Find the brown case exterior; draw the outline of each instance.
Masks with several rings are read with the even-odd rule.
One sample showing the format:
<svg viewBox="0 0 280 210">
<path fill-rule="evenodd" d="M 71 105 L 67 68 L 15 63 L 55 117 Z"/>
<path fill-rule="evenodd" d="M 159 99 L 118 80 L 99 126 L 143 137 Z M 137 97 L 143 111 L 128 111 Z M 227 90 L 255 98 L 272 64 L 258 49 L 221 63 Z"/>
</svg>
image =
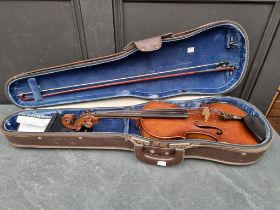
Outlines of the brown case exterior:
<svg viewBox="0 0 280 210">
<path fill-rule="evenodd" d="M 147 139 L 137 136 L 133 136 L 128 134 L 98 133 L 76 132 L 71 133 L 63 132 L 36 133 L 28 132 L 10 132 L 5 130 L 4 125 L 5 119 L 1 125 L 0 131 L 4 134 L 11 144 L 16 147 L 35 148 L 60 148 L 83 149 L 112 149 L 117 150 L 132 151 L 138 159 L 147 163 L 152 164 L 166 166 L 175 165 L 180 163 L 185 159 L 189 158 L 204 159 L 234 165 L 246 165 L 251 164 L 259 160 L 272 143 L 272 136 L 264 142 L 255 146 L 249 146 L 225 144 L 220 144 L 215 142 L 199 140 L 182 140 L 162 141 Z M 108 61 L 126 53 L 133 48 L 138 48 L 140 51 L 143 44 L 146 51 L 150 51 L 150 46 L 157 44 L 161 44 L 161 39 L 167 39 L 171 37 L 181 37 L 214 24 L 226 22 L 233 23 L 230 21 L 220 21 L 201 26 L 201 27 L 188 31 L 175 34 L 166 34 L 159 37 L 152 38 L 128 44 L 121 52 L 100 58 L 92 59 L 33 71 L 16 76 L 19 77 L 23 75 L 47 71 L 73 65 L 82 64 L 90 62 L 93 63 L 102 60 Z"/>
<path fill-rule="evenodd" d="M 5 131 L 2 124 L 1 128 L 2 132 L 14 147 L 39 148 L 59 148 L 82 149 L 113 149 L 118 150 L 133 151 L 138 159 L 147 163 L 156 165 L 162 163 L 167 166 L 179 164 L 186 158 L 204 159 L 234 165 L 246 165 L 251 164 L 259 160 L 270 145 L 272 140 L 267 141 L 267 143 L 255 146 L 239 146 L 228 144 L 221 145 L 207 141 L 195 140 L 159 141 L 141 138 L 137 136 L 131 136 L 124 134 L 94 133 L 81 132 L 73 133 L 66 133 L 62 132 L 56 133 L 37 133 L 15 132 L 9 132 Z"/>
</svg>

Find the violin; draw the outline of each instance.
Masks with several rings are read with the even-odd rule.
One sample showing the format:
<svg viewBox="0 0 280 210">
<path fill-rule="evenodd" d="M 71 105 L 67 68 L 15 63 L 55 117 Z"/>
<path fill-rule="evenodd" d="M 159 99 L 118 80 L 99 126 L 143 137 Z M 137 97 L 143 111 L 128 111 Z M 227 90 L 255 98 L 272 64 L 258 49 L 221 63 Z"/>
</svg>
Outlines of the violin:
<svg viewBox="0 0 280 210">
<path fill-rule="evenodd" d="M 62 125 L 79 132 L 83 127 L 92 128 L 97 124 L 99 119 L 104 118 L 127 118 L 135 120 L 141 135 L 146 138 L 157 140 L 199 139 L 233 144 L 250 145 L 255 145 L 262 142 L 265 138 L 265 130 L 260 120 L 255 116 L 249 115 L 244 111 L 230 104 L 224 103 L 214 103 L 204 104 L 199 107 L 186 109 L 182 108 L 175 104 L 157 101 L 153 101 L 144 105 L 143 109 L 139 110 L 129 111 L 124 110 L 120 111 L 105 111 L 87 112 L 78 117 L 73 114 L 65 114 L 62 118 Z"/>
</svg>

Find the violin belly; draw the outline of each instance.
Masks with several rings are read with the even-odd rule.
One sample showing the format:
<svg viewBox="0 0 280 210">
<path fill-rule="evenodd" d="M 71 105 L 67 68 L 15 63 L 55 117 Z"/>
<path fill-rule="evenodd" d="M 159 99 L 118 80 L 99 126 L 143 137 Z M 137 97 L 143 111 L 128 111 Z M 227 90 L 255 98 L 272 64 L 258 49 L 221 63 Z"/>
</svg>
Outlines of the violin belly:
<svg viewBox="0 0 280 210">
<path fill-rule="evenodd" d="M 193 139 L 208 140 L 231 144 L 250 145 L 254 145 L 258 143 L 257 140 L 246 126 L 242 120 L 224 120 L 214 112 L 209 115 L 206 120 L 203 114 L 203 109 L 200 111 L 193 109 L 188 111 L 188 117 L 184 119 L 140 119 L 138 122 L 139 129 L 142 136 L 146 138 L 161 140 Z M 246 116 L 246 112 L 243 111 L 232 105 L 224 103 L 212 103 L 208 104 L 201 104 L 202 108 L 206 107 L 210 110 L 218 111 L 240 116 Z M 156 109 L 179 108 L 177 105 L 163 102 L 157 102 L 151 102 L 145 105 L 143 109 Z"/>
</svg>

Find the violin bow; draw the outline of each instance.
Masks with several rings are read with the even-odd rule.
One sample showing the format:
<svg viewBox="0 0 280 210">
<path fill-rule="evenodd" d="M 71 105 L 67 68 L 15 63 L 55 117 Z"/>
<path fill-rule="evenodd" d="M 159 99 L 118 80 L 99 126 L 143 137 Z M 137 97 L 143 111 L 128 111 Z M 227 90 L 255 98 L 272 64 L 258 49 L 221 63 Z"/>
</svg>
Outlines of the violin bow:
<svg viewBox="0 0 280 210">
<path fill-rule="evenodd" d="M 84 84 L 78 85 L 68 86 L 55 88 L 43 90 L 41 90 L 42 98 L 54 96 L 81 91 L 97 89 L 109 87 L 121 85 L 137 83 L 148 81 L 158 80 L 162 79 L 178 77 L 182 76 L 199 74 L 213 72 L 232 71 L 237 68 L 234 66 L 229 66 L 227 62 L 220 62 L 222 63 L 207 64 L 203 65 L 171 70 L 170 71 L 166 71 L 154 73 L 135 76 L 117 79 L 108 80 L 104 81 Z M 21 93 L 17 95 L 20 100 L 25 101 L 33 101 L 35 97 L 27 97 L 33 93 L 31 92 L 24 92 L 26 93 Z M 208 66 L 212 65 L 217 67 L 202 70 L 190 71 L 184 71 L 190 69 L 203 67 L 208 65 Z M 172 73 L 176 71 L 178 73 Z M 165 74 L 169 72 L 171 74 Z M 45 92 L 49 92 L 51 93 L 43 93 Z M 50 92 L 51 91 L 57 91 L 55 92 Z M 74 89 L 67 89 L 72 88 Z"/>
</svg>

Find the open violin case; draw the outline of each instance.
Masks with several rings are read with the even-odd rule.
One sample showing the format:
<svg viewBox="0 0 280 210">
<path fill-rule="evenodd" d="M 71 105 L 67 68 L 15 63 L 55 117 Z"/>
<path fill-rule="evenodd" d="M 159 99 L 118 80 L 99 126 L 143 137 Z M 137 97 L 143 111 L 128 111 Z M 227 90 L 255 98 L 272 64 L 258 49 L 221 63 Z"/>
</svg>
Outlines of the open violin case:
<svg viewBox="0 0 280 210">
<path fill-rule="evenodd" d="M 253 163 L 260 159 L 272 142 L 272 133 L 270 125 L 262 113 L 253 105 L 238 98 L 222 95 L 231 91 L 240 84 L 247 70 L 249 47 L 248 37 L 245 31 L 239 24 L 229 21 L 220 21 L 207 24 L 191 30 L 175 34 L 171 33 L 156 37 L 130 43 L 121 52 L 107 56 L 28 72 L 13 77 L 6 83 L 6 93 L 12 103 L 24 109 L 7 117 L 2 123 L 1 131 L 14 147 L 42 148 L 111 149 L 133 151 L 137 158 L 147 163 L 164 166 L 175 165 L 187 158 L 194 158 L 210 160 L 235 165 L 245 165 Z M 78 117 L 87 112 L 110 111 L 114 112 L 126 110 L 140 112 L 148 103 L 173 104 L 178 109 L 197 110 L 205 104 L 228 104 L 237 108 L 251 117 L 243 127 L 255 140 L 255 144 L 246 144 L 244 136 L 235 129 L 233 142 L 211 140 L 202 138 L 183 138 L 165 139 L 149 138 L 143 136 L 137 120 L 129 118 L 100 118 L 97 123 L 93 125 L 93 129 L 76 131 L 62 129 L 38 132 L 28 131 L 19 131 L 19 116 L 46 118 L 56 115 L 74 114 Z M 159 129 L 160 124 L 154 123 L 155 129 Z M 222 121 L 223 126 L 228 124 Z M 169 130 L 168 126 L 163 130 Z"/>
</svg>

